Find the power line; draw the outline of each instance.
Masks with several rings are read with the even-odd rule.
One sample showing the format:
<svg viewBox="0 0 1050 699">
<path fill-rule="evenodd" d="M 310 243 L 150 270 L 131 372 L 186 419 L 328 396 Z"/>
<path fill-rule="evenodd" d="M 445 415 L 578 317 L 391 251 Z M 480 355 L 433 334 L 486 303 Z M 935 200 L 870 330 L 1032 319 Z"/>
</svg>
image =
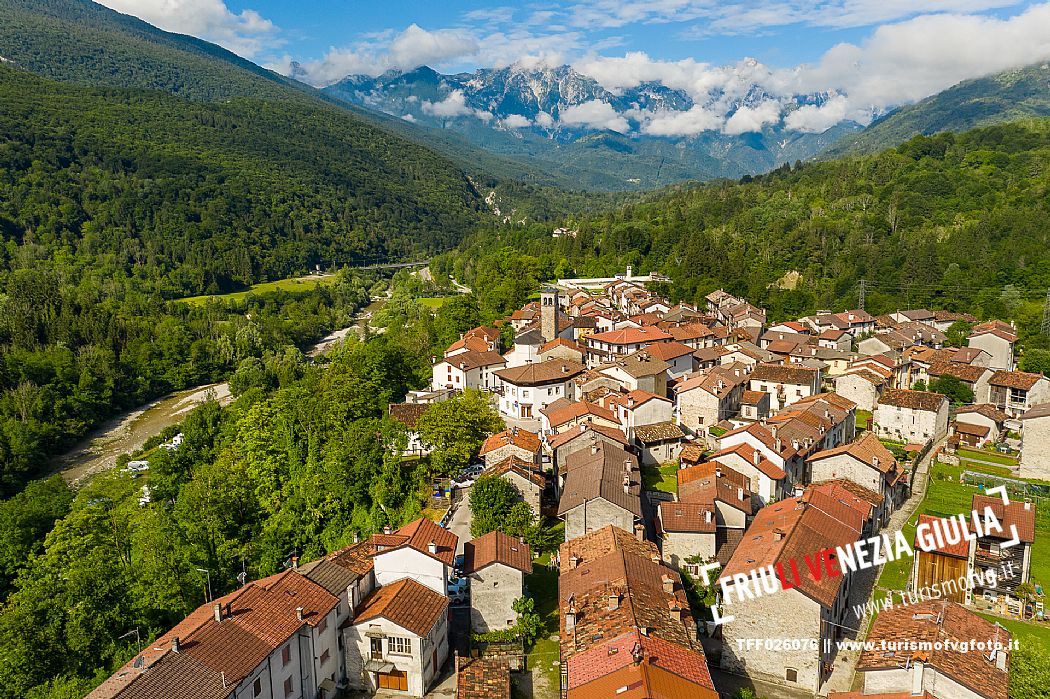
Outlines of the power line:
<svg viewBox="0 0 1050 699">
<path fill-rule="evenodd" d="M 858 310 L 864 310 L 865 302 L 865 296 L 867 280 L 865 279 L 861 279 L 857 281 L 859 285 L 858 302 Z"/>
<path fill-rule="evenodd" d="M 1050 288 L 1047 292 L 1046 303 L 1045 303 L 1041 330 L 1042 334 L 1050 337 Z"/>
</svg>

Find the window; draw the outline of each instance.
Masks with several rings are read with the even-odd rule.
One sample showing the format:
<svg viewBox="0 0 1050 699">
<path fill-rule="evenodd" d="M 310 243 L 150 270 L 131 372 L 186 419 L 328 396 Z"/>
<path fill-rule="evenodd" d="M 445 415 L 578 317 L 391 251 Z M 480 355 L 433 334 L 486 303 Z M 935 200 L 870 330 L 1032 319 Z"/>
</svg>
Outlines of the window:
<svg viewBox="0 0 1050 699">
<path fill-rule="evenodd" d="M 253 683 L 253 696 L 259 696 L 262 692 L 262 687 L 261 678 L 256 678 Z"/>
<path fill-rule="evenodd" d="M 291 660 L 291 649 L 289 644 L 283 647 L 281 652 L 282 666 L 283 667 L 287 666 Z"/>
<path fill-rule="evenodd" d="M 293 692 L 293 682 L 291 677 L 285 679 L 283 684 L 284 692 L 284 697 L 290 697 Z"/>
<path fill-rule="evenodd" d="M 318 634 L 324 633 L 327 628 L 327 617 L 321 619 L 321 620 L 317 626 L 317 630 Z"/>
<path fill-rule="evenodd" d="M 412 651 L 411 648 L 411 639 L 409 638 L 391 636 L 388 639 L 388 652 L 393 654 L 410 655 Z"/>
<path fill-rule="evenodd" d="M 326 664 L 330 658 L 330 652 L 327 648 L 320 656 L 320 661 L 321 665 Z"/>
<path fill-rule="evenodd" d="M 797 670 L 793 668 L 786 668 L 786 677 L 787 681 L 793 682 L 797 682 Z"/>
</svg>

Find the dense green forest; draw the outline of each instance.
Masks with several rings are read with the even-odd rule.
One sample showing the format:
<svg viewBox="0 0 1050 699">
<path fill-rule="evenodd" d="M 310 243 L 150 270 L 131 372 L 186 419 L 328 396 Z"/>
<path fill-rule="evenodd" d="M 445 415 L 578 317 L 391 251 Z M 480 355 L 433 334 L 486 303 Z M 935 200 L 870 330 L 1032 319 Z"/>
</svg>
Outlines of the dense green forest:
<svg viewBox="0 0 1050 699">
<path fill-rule="evenodd" d="M 580 231 L 576 237 L 551 238 L 549 225 L 489 228 L 468 239 L 458 254 L 442 256 L 432 267 L 475 286 L 483 311 L 505 311 L 519 305 L 543 278 L 613 274 L 632 264 L 636 272 L 661 271 L 674 281 L 665 288 L 672 299 L 703 303 L 703 296 L 719 286 L 769 308 L 772 320 L 790 319 L 823 308 L 857 307 L 859 279 L 867 280 L 867 309 L 875 313 L 922 306 L 972 312 L 983 318 L 997 317 L 1016 321 L 1027 348 L 1047 348 L 1048 338 L 1037 336 L 1050 276 L 1050 121 L 1030 121 L 967 132 L 916 138 L 882 154 L 783 168 L 759 177 L 679 187 L 634 199 L 603 215 L 567 217 L 565 225 Z M 796 289 L 780 289 L 777 281 L 792 270 L 802 274 Z"/>
<path fill-rule="evenodd" d="M 60 480 L 38 481 L 0 506 L 0 590 L 10 593 L 0 613 L 0 698 L 81 697 L 140 647 L 134 629 L 145 643 L 204 602 L 204 578 L 195 568 L 208 569 L 216 595 L 234 588 L 242 570 L 253 579 L 280 570 L 292 553 L 309 560 L 351 541 L 354 532 L 367 533 L 418 517 L 429 493 L 431 467 L 394 457 L 383 445 L 405 443 L 404 428 L 384 417 L 388 402 L 401 400 L 407 389 L 426 385 L 430 355 L 479 321 L 478 308 L 470 295 L 449 300 L 435 315 L 412 298 L 415 283 L 402 273 L 381 319 L 387 330 L 363 343 L 354 342 L 332 353 L 323 364 L 308 363 L 294 350 L 241 360 L 230 382 L 239 399 L 226 410 L 211 402 L 189 414 L 186 421 L 147 443 L 148 450 L 178 430 L 185 436 L 178 451 L 152 450 L 149 473 L 141 477 L 114 471 L 95 478 L 73 495 Z M 438 475 L 455 471 L 500 421 L 482 400 L 469 396 L 444 404 L 427 437 L 440 447 Z M 137 501 L 147 482 L 154 505 L 142 508 Z"/>
</svg>

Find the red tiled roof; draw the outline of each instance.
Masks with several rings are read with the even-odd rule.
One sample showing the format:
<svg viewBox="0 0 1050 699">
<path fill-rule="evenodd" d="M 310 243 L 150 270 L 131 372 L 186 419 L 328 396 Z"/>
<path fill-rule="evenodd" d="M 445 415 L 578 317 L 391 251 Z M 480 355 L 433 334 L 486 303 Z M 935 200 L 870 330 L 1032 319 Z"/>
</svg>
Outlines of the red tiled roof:
<svg viewBox="0 0 1050 699">
<path fill-rule="evenodd" d="M 661 342 L 650 345 L 646 349 L 651 355 L 665 361 L 669 361 L 676 358 L 692 354 L 693 349 L 677 341 L 671 342 Z"/>
<path fill-rule="evenodd" d="M 469 574 L 496 563 L 502 564 L 528 574 L 532 572 L 532 554 L 528 545 L 499 531 L 494 531 L 466 543 L 464 547 L 464 572 Z"/>
<path fill-rule="evenodd" d="M 937 412 L 946 399 L 943 394 L 930 392 L 905 389 L 886 388 L 878 400 L 878 405 L 888 405 L 930 412 Z"/>
<path fill-rule="evenodd" d="M 419 419 L 433 404 L 427 404 L 404 403 L 400 404 L 389 404 L 388 411 L 390 418 L 399 422 L 411 429 L 415 428 Z"/>
<path fill-rule="evenodd" d="M 666 341 L 672 339 L 672 335 L 656 327 L 650 326 L 644 326 L 640 328 L 626 328 L 589 335 L 587 340 L 606 344 L 619 345 L 641 344 L 645 343 Z"/>
<path fill-rule="evenodd" d="M 379 553 L 407 546 L 438 560 L 451 567 L 454 563 L 454 559 L 458 541 L 457 535 L 426 518 L 420 518 L 396 530 L 386 545 L 390 547 Z M 428 547 L 431 542 L 436 543 L 436 553 L 431 554 Z M 374 535 L 372 539 L 380 543 L 384 543 L 381 539 L 382 535 Z"/>
<path fill-rule="evenodd" d="M 1030 373 L 1018 371 L 996 371 L 989 381 L 990 385 L 1000 386 L 1024 390 L 1029 390 L 1041 380 L 1045 378 L 1042 374 Z"/>
<path fill-rule="evenodd" d="M 895 470 L 897 463 L 893 455 L 872 432 L 867 432 L 858 439 L 851 443 L 834 448 L 822 451 L 810 457 L 809 461 L 817 461 L 826 458 L 845 454 L 851 456 L 865 465 L 870 465 L 884 473 L 889 473 Z"/>
<path fill-rule="evenodd" d="M 538 351 L 541 354 L 550 351 L 559 346 L 567 348 L 581 354 L 584 354 L 584 349 L 575 342 L 564 338 L 555 338 L 540 347 Z"/>
<path fill-rule="evenodd" d="M 973 652 L 969 650 L 971 642 L 993 644 L 997 641 L 1008 647 L 1012 636 L 1007 630 L 974 614 L 958 604 L 941 600 L 897 606 L 880 611 L 868 636 L 875 647 L 863 652 L 857 666 L 859 672 L 900 668 L 916 658 L 916 651 L 908 650 L 908 643 L 930 643 L 932 649 L 921 651 L 927 667 L 932 667 L 986 699 L 1007 699 L 1008 675 L 1007 670 L 999 670 L 986 652 Z M 883 651 L 884 644 L 899 647 L 896 651 Z"/>
<path fill-rule="evenodd" d="M 487 352 L 493 350 L 491 343 L 482 337 L 472 335 L 462 337 L 447 348 L 445 353 L 457 351 L 461 349 L 465 349 L 476 352 Z"/>
<path fill-rule="evenodd" d="M 502 476 L 509 473 L 515 474 L 523 479 L 531 482 L 535 485 L 541 488 L 545 486 L 545 480 L 543 475 L 535 470 L 536 464 L 524 461 L 518 457 L 512 455 L 485 469 L 482 475 Z"/>
<path fill-rule="evenodd" d="M 382 617 L 418 636 L 427 636 L 448 608 L 448 598 L 411 578 L 404 578 L 391 584 L 379 587 L 364 601 L 354 617 L 353 623 L 357 625 L 373 619 Z"/>
<path fill-rule="evenodd" d="M 534 454 L 538 454 L 541 449 L 541 442 L 538 434 L 525 429 L 515 428 L 508 428 L 487 438 L 480 449 L 481 456 L 505 446 L 512 445 Z"/>
<path fill-rule="evenodd" d="M 693 687 L 691 697 L 704 696 L 699 688 L 713 689 L 713 684 L 704 654 L 657 638 L 643 635 L 635 629 L 603 644 L 597 645 L 570 658 L 567 665 L 568 675 L 568 689 L 571 691 L 633 664 L 634 660 L 633 652 L 641 651 L 641 656 L 653 666 L 672 672 L 698 687 Z"/>
<path fill-rule="evenodd" d="M 716 462 L 731 454 L 737 455 L 742 459 L 752 465 L 762 473 L 773 480 L 779 480 L 786 477 L 786 472 L 768 459 L 757 450 L 745 442 L 722 449 L 709 456 L 709 460 Z"/>
<path fill-rule="evenodd" d="M 960 416 L 964 416 L 968 414 L 979 414 L 989 419 L 998 424 L 1005 422 L 1008 418 L 1006 413 L 997 409 L 994 405 L 985 403 L 986 404 L 977 404 L 959 407 L 956 411 L 956 418 L 958 422 Z"/>
<path fill-rule="evenodd" d="M 817 370 L 803 367 L 761 363 L 757 365 L 749 377 L 753 381 L 762 381 L 777 384 L 786 384 L 811 386 L 816 380 L 818 374 Z"/>
<path fill-rule="evenodd" d="M 612 411 L 595 404 L 584 401 L 578 401 L 550 410 L 549 408 L 542 411 L 553 429 L 585 416 L 592 416 L 604 419 L 614 424 L 619 424 L 617 417 Z"/>
<path fill-rule="evenodd" d="M 460 662 L 457 680 L 456 699 L 511 699 L 511 686 L 510 671 L 507 663 L 495 658 L 464 658 Z"/>
<path fill-rule="evenodd" d="M 715 533 L 717 526 L 713 505 L 676 501 L 660 502 L 659 509 L 659 519 L 661 528 L 665 532 Z"/>
<path fill-rule="evenodd" d="M 963 539 L 954 544 L 945 543 L 942 547 L 933 549 L 934 552 L 965 559 L 969 557 L 969 540 Z M 949 520 L 945 518 L 939 518 L 926 514 L 920 514 L 917 525 L 926 525 L 927 530 L 933 527 L 939 528 L 941 532 L 944 532 L 946 527 L 952 527 L 953 532 L 956 525 L 952 524 L 947 524 Z M 913 544 L 917 552 L 920 546 L 918 532 L 916 534 Z"/>
<path fill-rule="evenodd" d="M 1030 502 L 1012 501 L 1008 506 L 1004 505 L 1001 498 L 981 495 L 974 495 L 972 501 L 972 509 L 982 514 L 986 507 L 990 507 L 1003 529 L 1002 534 L 997 536 L 1007 540 L 1012 538 L 1011 527 L 1016 526 L 1019 538 L 1023 542 L 1034 543 L 1036 505 Z"/>
<path fill-rule="evenodd" d="M 549 359 L 544 361 L 499 370 L 492 372 L 506 382 L 520 386 L 530 386 L 540 384 L 566 381 L 583 372 L 585 368 L 582 364 L 570 360 L 554 359 Z"/>
<path fill-rule="evenodd" d="M 689 467 L 681 468 L 676 472 L 678 488 L 693 481 L 715 477 L 718 472 L 732 484 L 741 487 L 748 488 L 749 481 L 747 477 L 731 468 L 714 461 L 706 461 Z"/>
<path fill-rule="evenodd" d="M 593 431 L 606 437 L 624 446 L 628 445 L 628 441 L 621 429 L 592 423 L 589 421 L 585 421 L 570 429 L 548 438 L 548 444 L 551 449 L 555 450 L 575 439 L 579 437 L 584 436 L 587 431 Z"/>
</svg>

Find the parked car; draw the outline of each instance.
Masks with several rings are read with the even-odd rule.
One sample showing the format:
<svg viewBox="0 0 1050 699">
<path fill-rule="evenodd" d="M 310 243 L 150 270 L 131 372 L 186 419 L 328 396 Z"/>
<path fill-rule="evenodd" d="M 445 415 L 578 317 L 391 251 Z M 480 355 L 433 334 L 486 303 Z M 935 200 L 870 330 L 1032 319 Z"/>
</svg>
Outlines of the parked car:
<svg viewBox="0 0 1050 699">
<path fill-rule="evenodd" d="M 469 601 L 469 579 L 465 577 L 460 577 L 454 576 L 449 578 L 448 585 L 448 595 L 451 603 L 457 605 L 467 604 Z"/>
<path fill-rule="evenodd" d="M 463 469 L 463 476 L 471 480 L 477 479 L 484 471 L 484 465 L 480 463 L 471 463 Z"/>
</svg>

